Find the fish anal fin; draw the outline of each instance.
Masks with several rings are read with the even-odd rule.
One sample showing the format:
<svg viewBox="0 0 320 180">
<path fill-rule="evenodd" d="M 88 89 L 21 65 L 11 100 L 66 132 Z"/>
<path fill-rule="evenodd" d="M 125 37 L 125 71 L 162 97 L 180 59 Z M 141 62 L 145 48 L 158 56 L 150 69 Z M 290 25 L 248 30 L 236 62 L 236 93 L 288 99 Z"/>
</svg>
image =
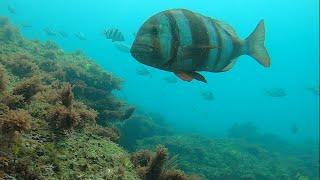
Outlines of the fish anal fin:
<svg viewBox="0 0 320 180">
<path fill-rule="evenodd" d="M 231 69 L 232 69 L 232 68 L 234 65 L 236 61 L 236 59 L 235 59 L 231 61 L 231 63 L 227 65 L 227 66 L 222 69 L 223 72 L 228 71 Z"/>
<path fill-rule="evenodd" d="M 178 72 L 174 72 L 176 76 L 177 76 L 182 80 L 189 82 L 190 82 L 194 79 L 195 79 L 202 82 L 207 83 L 207 81 L 200 73 L 194 72 L 188 72 L 176 71 Z"/>
</svg>

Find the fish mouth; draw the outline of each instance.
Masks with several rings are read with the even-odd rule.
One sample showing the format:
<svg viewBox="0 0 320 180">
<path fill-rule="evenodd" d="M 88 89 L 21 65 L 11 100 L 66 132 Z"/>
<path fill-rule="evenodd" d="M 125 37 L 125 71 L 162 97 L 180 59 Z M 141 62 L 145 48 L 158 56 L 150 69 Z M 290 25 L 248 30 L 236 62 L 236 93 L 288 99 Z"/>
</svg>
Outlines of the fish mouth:
<svg viewBox="0 0 320 180">
<path fill-rule="evenodd" d="M 137 43 L 133 45 L 131 49 L 131 53 L 134 54 L 143 54 L 153 52 L 155 49 L 156 48 L 152 46 L 147 44 L 140 44 Z"/>
</svg>

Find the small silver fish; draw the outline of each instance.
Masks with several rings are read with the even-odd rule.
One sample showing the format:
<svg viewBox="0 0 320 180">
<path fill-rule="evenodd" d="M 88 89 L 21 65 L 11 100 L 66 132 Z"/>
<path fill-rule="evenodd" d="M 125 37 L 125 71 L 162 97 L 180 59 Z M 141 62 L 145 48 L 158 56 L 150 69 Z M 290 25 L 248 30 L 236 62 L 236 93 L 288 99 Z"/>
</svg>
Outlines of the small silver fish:
<svg viewBox="0 0 320 180">
<path fill-rule="evenodd" d="M 113 42 L 113 45 L 120 51 L 126 53 L 130 53 L 130 46 L 122 42 Z"/>
<path fill-rule="evenodd" d="M 203 98 L 204 99 L 208 101 L 213 101 L 215 99 L 214 94 L 210 91 L 204 91 L 206 92 L 202 92 L 201 95 Z"/>
<path fill-rule="evenodd" d="M 308 90 L 316 95 L 320 96 L 318 95 L 320 95 L 319 86 L 318 84 L 317 86 L 307 87 L 307 91 Z"/>
<path fill-rule="evenodd" d="M 82 32 L 78 32 L 76 33 L 75 34 L 75 35 L 78 39 L 83 41 L 87 40 L 87 39 L 83 33 Z"/>
<path fill-rule="evenodd" d="M 105 30 L 105 32 L 104 33 L 107 39 L 111 39 L 113 43 L 114 42 L 118 41 L 122 42 L 120 41 L 125 41 L 123 34 L 120 32 L 121 31 L 115 28 L 110 28 L 112 29 Z"/>
<path fill-rule="evenodd" d="M 21 27 L 24 28 L 32 28 L 32 25 L 27 22 L 23 22 L 25 23 L 21 23 Z"/>
<path fill-rule="evenodd" d="M 266 95 L 270 96 L 271 97 L 277 97 L 275 98 L 283 97 L 287 96 L 287 93 L 285 89 L 279 88 L 271 88 L 273 89 L 269 89 L 265 90 Z"/>
<path fill-rule="evenodd" d="M 299 130 L 298 126 L 295 124 L 294 123 L 291 127 L 291 133 L 293 134 L 297 134 Z"/>
<path fill-rule="evenodd" d="M 43 30 L 47 36 L 57 36 L 57 32 L 56 32 L 53 30 L 47 27 L 43 29 Z"/>
<path fill-rule="evenodd" d="M 174 84 L 178 82 L 177 78 L 172 76 L 167 76 L 169 77 L 165 77 L 163 78 L 167 83 Z"/>
<path fill-rule="evenodd" d="M 61 37 L 64 38 L 66 38 L 70 35 L 68 33 L 62 30 L 58 32 Z"/>
<path fill-rule="evenodd" d="M 206 83 L 208 81 L 198 71 L 219 72 L 224 72 L 230 70 L 235 63 L 237 58 L 242 55 L 248 55 L 254 58 L 262 65 L 266 67 L 270 67 L 270 58 L 264 45 L 265 37 L 265 28 L 263 19 L 260 21 L 256 28 L 249 37 L 244 40 L 240 39 L 233 28 L 229 25 L 218 20 L 184 9 L 174 9 L 161 12 L 153 16 L 146 21 L 139 30 L 133 44 L 131 51 L 132 56 L 140 62 L 147 65 L 163 70 L 175 73 L 181 79 L 189 82 L 195 79 Z"/>
<path fill-rule="evenodd" d="M 147 68 L 143 67 L 139 67 L 138 69 L 137 67 L 136 73 L 137 75 L 144 76 L 151 76 L 151 74 L 149 70 Z"/>
<path fill-rule="evenodd" d="M 10 6 L 7 7 L 7 8 L 10 13 L 12 14 L 16 14 L 16 9 L 14 7 Z"/>
</svg>

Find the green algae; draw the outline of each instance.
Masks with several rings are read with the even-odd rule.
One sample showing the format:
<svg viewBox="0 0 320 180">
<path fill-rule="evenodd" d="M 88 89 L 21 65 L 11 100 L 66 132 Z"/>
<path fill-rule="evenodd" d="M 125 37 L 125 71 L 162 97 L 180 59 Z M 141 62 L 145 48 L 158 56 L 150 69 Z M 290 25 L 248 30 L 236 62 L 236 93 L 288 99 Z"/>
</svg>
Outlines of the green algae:
<svg viewBox="0 0 320 180">
<path fill-rule="evenodd" d="M 309 177 L 309 179 L 317 179 L 317 163 L 315 159 L 306 158 L 300 157 L 296 154 L 288 153 L 283 153 L 266 148 L 258 144 L 254 144 L 239 140 L 240 139 L 224 138 L 206 138 L 198 136 L 176 136 L 154 136 L 137 141 L 136 149 L 154 149 L 160 143 L 164 145 L 168 148 L 172 155 L 178 155 L 178 167 L 188 173 L 196 173 L 202 175 L 202 179 L 269 179 L 303 179 Z M 315 154 L 309 154 L 310 158 L 316 156 Z M 294 145 L 290 148 L 296 148 Z M 300 153 L 304 154 L 305 152 Z"/>
<path fill-rule="evenodd" d="M 112 91 L 120 89 L 122 81 L 96 64 L 82 53 L 66 53 L 53 42 L 49 41 L 45 43 L 28 40 L 22 37 L 17 29 L 11 25 L 8 19 L 0 16 L 0 81 L 1 85 L 0 102 L 0 178 L 35 179 L 139 179 L 130 159 L 130 155 L 114 142 L 119 138 L 119 134 L 107 123 L 111 120 L 96 115 L 110 109 L 117 114 L 125 114 L 126 103 L 119 101 L 112 95 Z M 100 105 L 100 109 L 94 109 L 97 100 L 102 100 L 105 106 Z M 92 92 L 101 92 L 98 97 L 92 98 Z M 97 122 L 105 122 L 101 127 Z M 85 89 L 91 89 L 90 94 Z M 67 122 L 68 126 L 60 122 Z"/>
</svg>

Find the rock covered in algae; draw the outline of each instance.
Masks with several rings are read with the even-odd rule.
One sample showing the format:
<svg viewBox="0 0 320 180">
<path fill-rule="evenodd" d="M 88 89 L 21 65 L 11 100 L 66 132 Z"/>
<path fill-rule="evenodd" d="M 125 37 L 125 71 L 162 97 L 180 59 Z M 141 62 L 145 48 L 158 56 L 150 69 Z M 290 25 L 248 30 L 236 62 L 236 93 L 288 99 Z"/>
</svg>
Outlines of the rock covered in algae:
<svg viewBox="0 0 320 180">
<path fill-rule="evenodd" d="M 211 139 L 198 136 L 177 136 L 156 136 L 143 139 L 138 141 L 135 149 L 155 149 L 160 143 L 167 147 L 171 154 L 178 156 L 178 163 L 177 167 L 188 173 L 194 173 L 202 175 L 202 179 L 238 179 L 242 180 L 249 179 L 266 179 L 270 180 L 285 179 L 297 179 L 297 173 L 301 177 L 308 177 L 311 179 L 316 179 L 318 166 L 318 151 L 313 152 L 311 149 L 316 149 L 315 147 L 308 149 L 306 155 L 304 151 L 299 150 L 296 146 L 290 146 L 293 151 L 279 152 L 268 149 L 258 144 L 253 144 L 242 140 L 227 138 L 211 138 Z"/>
<path fill-rule="evenodd" d="M 112 91 L 121 88 L 121 80 L 104 70 L 87 57 L 80 53 L 66 53 L 53 42 L 40 43 L 39 41 L 31 41 L 23 38 L 15 27 L 11 25 L 8 19 L 0 16 L 0 143 L 0 179 L 113 179 L 139 179 L 137 174 L 130 160 L 130 155 L 114 142 L 119 138 L 119 133 L 107 123 L 102 126 L 96 122 L 108 122 L 111 120 L 97 114 L 108 110 L 120 114 L 124 114 L 125 118 L 129 118 L 128 112 L 133 113 L 132 107 L 118 100 L 112 95 Z M 91 92 L 99 92 L 94 96 Z"/>
</svg>

